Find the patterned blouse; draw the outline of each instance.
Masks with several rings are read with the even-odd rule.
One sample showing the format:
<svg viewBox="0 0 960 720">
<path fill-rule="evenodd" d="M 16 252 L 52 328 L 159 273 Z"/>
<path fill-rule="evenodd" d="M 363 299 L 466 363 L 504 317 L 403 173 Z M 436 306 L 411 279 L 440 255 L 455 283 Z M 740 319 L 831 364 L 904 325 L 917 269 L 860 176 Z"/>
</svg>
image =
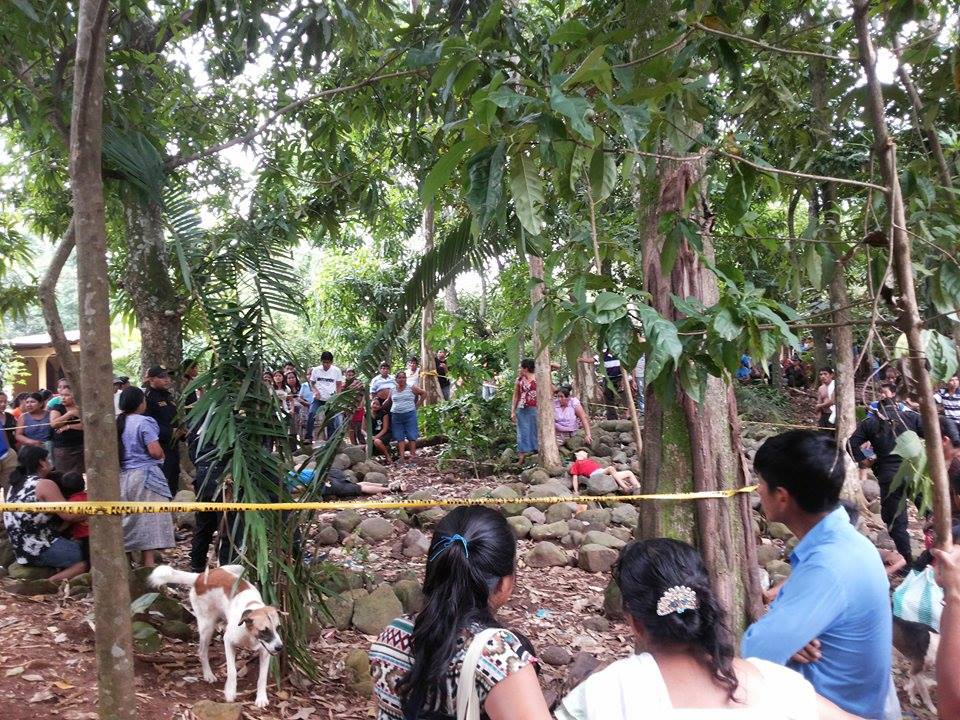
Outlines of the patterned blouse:
<svg viewBox="0 0 960 720">
<path fill-rule="evenodd" d="M 378 710 L 377 720 L 403 720 L 401 702 L 396 690 L 397 683 L 411 670 L 413 660 L 410 649 L 414 620 L 413 616 L 404 616 L 394 620 L 381 634 L 371 646 L 370 659 Z M 490 691 L 502 680 L 536 660 L 522 645 L 520 640 L 509 630 L 503 629 L 490 639 L 482 652 L 476 675 L 476 685 L 481 707 Z M 440 694 L 434 693 L 427 697 L 422 713 L 444 713 L 452 717 L 456 716 L 456 691 L 463 661 L 472 638 L 483 627 L 476 625 L 461 633 L 455 653 L 449 665 Z"/>
<path fill-rule="evenodd" d="M 57 528 L 61 521 L 53 514 L 41 513 L 4 512 L 3 517 L 5 528 L 18 561 L 22 564 L 38 563 L 40 554 L 49 547 L 57 536 Z M 36 491 L 40 479 L 34 475 L 26 478 L 20 488 L 10 492 L 7 501 L 11 503 L 33 503 L 38 502 Z"/>
<path fill-rule="evenodd" d="M 528 379 L 522 376 L 517 379 L 517 385 L 519 388 L 519 399 L 518 406 L 527 407 L 537 407 L 537 387 L 535 379 Z"/>
</svg>

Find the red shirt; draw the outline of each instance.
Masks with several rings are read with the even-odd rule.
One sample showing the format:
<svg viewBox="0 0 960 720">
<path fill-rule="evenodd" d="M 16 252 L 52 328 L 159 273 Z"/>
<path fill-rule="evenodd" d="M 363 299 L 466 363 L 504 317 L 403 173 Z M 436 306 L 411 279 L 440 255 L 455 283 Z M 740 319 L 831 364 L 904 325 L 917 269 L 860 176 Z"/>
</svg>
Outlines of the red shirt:
<svg viewBox="0 0 960 720">
<path fill-rule="evenodd" d="M 78 540 L 88 538 L 90 534 L 89 525 L 88 521 L 84 521 L 73 524 L 70 529 L 72 538 Z M 86 492 L 74 493 L 66 499 L 70 502 L 84 502 L 88 500 L 88 496 Z"/>
<path fill-rule="evenodd" d="M 601 469 L 601 466 L 596 462 L 588 458 L 582 460 L 578 460 L 571 464 L 569 471 L 571 475 L 575 475 L 588 477 L 594 472 Z"/>
</svg>

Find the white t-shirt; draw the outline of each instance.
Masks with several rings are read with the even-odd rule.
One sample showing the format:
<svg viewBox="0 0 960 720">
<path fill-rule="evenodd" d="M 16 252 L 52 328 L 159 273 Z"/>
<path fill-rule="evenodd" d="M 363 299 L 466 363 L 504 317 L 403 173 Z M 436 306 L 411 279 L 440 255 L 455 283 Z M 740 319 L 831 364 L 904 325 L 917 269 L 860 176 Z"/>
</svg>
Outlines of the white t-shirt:
<svg viewBox="0 0 960 720">
<path fill-rule="evenodd" d="M 407 370 L 407 384 L 415 387 L 419 387 L 420 372 L 419 367 L 416 371 Z"/>
<path fill-rule="evenodd" d="M 389 375 L 385 378 L 378 373 L 372 380 L 370 384 L 370 391 L 371 395 L 376 395 L 379 390 L 384 389 L 390 390 L 391 392 L 396 389 L 396 381 L 393 375 Z"/>
<path fill-rule="evenodd" d="M 589 677 L 565 697 L 555 712 L 557 720 L 632 720 L 640 716 L 667 720 L 818 720 L 816 693 L 811 684 L 797 672 L 764 660 L 753 658 L 747 660 L 763 675 L 763 684 L 755 690 L 750 706 L 742 708 L 714 709 L 682 709 L 673 707 L 668 690 L 655 660 L 650 654 L 642 653 L 616 662 Z"/>
<path fill-rule="evenodd" d="M 320 401 L 328 401 L 337 391 L 337 383 L 342 383 L 344 378 L 343 374 L 337 366 L 331 364 L 329 368 L 325 370 L 321 365 L 313 369 L 310 376 L 311 385 L 318 391 Z"/>
</svg>

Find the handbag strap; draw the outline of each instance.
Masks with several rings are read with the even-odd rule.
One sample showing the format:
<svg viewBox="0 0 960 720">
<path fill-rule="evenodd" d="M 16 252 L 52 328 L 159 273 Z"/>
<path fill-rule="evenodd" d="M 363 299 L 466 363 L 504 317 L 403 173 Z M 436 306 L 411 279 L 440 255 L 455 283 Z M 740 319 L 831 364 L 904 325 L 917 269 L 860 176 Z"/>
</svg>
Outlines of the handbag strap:
<svg viewBox="0 0 960 720">
<path fill-rule="evenodd" d="M 475 681 L 477 668 L 483 649 L 493 636 L 500 632 L 503 628 L 487 628 L 474 636 L 465 655 L 458 681 L 457 692 L 457 720 L 480 720 L 480 703 Z"/>
</svg>

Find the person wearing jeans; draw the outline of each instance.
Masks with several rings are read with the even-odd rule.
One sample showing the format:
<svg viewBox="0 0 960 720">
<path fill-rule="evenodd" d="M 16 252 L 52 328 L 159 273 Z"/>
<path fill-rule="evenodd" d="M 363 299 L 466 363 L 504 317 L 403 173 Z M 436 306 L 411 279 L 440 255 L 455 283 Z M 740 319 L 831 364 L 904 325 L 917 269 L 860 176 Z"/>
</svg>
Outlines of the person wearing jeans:
<svg viewBox="0 0 960 720">
<path fill-rule="evenodd" d="M 392 396 L 391 418 L 390 425 L 393 438 L 398 444 L 398 455 L 400 463 L 405 460 L 405 453 L 409 445 L 409 461 L 413 461 L 416 456 L 416 441 L 419 437 L 417 423 L 417 406 L 426 395 L 424 390 L 407 384 L 406 372 L 402 370 L 395 373 L 396 387 L 393 391 Z"/>
<path fill-rule="evenodd" d="M 534 360 L 529 358 L 521 361 L 520 373 L 515 384 L 512 402 L 511 420 L 517 425 L 517 435 L 519 463 L 522 464 L 527 454 L 538 452 L 539 448 L 537 425 L 537 387 L 534 374 L 535 368 Z"/>
</svg>

